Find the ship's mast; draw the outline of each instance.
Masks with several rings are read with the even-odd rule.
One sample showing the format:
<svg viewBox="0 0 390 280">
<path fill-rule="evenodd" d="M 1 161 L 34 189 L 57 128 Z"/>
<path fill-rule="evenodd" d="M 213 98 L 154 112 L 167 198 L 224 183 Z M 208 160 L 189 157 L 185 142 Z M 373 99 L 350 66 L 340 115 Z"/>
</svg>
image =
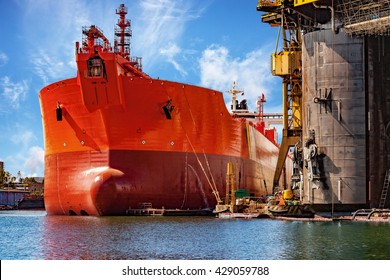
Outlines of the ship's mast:
<svg viewBox="0 0 390 280">
<path fill-rule="evenodd" d="M 245 91 L 237 89 L 237 86 L 235 81 L 234 80 L 232 88 L 227 92 L 231 94 L 232 94 L 232 104 L 231 108 L 233 113 L 237 112 L 238 108 L 237 107 L 238 103 L 236 95 L 239 94 L 243 95 Z"/>
<path fill-rule="evenodd" d="M 259 121 L 260 123 L 264 123 L 264 103 L 266 102 L 265 97 L 263 92 L 261 97 L 262 98 L 258 97 L 256 106 L 257 105 Z"/>
<path fill-rule="evenodd" d="M 116 12 L 120 17 L 117 24 L 115 25 L 119 26 L 115 28 L 115 36 L 117 37 L 115 40 L 115 52 L 117 52 L 122 56 L 127 59 L 131 58 L 130 57 L 130 37 L 132 36 L 130 20 L 126 20 L 127 8 L 123 5 L 125 4 L 121 4 Z M 119 47 L 119 50 L 116 48 Z"/>
</svg>

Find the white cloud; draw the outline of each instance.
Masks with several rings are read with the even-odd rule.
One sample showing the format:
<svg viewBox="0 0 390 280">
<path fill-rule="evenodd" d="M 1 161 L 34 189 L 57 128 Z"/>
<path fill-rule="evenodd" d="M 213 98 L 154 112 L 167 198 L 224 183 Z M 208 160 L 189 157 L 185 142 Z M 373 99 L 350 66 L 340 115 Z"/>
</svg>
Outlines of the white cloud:
<svg viewBox="0 0 390 280">
<path fill-rule="evenodd" d="M 277 78 L 273 77 L 270 72 L 269 57 L 268 52 L 264 52 L 260 49 L 247 53 L 244 58 L 240 58 L 230 57 L 228 48 L 221 46 L 213 45 L 203 51 L 202 56 L 199 60 L 200 70 L 201 85 L 225 92 L 232 87 L 232 83 L 236 81 L 239 89 L 243 89 L 245 93 L 244 98 L 248 100 L 248 104 L 251 110 L 255 110 L 255 106 L 257 97 L 264 93 L 267 99 L 271 99 L 269 94 L 277 82 Z M 229 103 L 230 97 L 226 93 L 225 100 Z"/>
<path fill-rule="evenodd" d="M 181 0 L 177 1 L 163 0 L 146 0 L 140 2 L 141 13 L 134 22 L 134 28 L 133 37 L 135 38 L 133 46 L 136 55 L 142 55 L 144 59 L 144 63 L 145 68 L 150 68 L 161 59 L 161 55 L 181 73 L 185 75 L 185 71 L 175 58 L 181 49 L 179 46 L 179 40 L 184 31 L 186 23 L 199 17 L 203 11 L 203 8 L 192 9 L 193 2 Z"/>
<path fill-rule="evenodd" d="M 42 156 L 36 151 L 39 151 L 36 144 L 38 139 L 33 129 L 25 124 L 9 122 L 3 129 L 6 136 L 1 140 L 7 148 L 8 155 L 6 159 L 7 171 L 11 172 L 15 176 L 19 170 L 24 176 L 27 174 L 31 175 L 43 176 L 43 165 L 39 164 L 42 160 Z M 33 167 L 35 163 L 37 163 L 37 167 Z"/>
<path fill-rule="evenodd" d="M 8 56 L 4 53 L 0 51 L 0 66 L 1 66 L 5 65 L 8 61 Z"/>
<path fill-rule="evenodd" d="M 37 54 L 33 55 L 31 61 L 33 64 L 35 70 L 39 77 L 43 80 L 44 84 L 48 84 L 50 82 L 54 80 L 63 78 L 66 71 L 70 70 L 65 68 L 68 67 L 61 61 L 57 58 L 53 56 L 49 56 L 47 52 L 46 53 L 43 49 L 39 49 Z"/>
<path fill-rule="evenodd" d="M 5 165 L 5 169 L 13 175 L 16 176 L 19 170 L 23 177 L 42 177 L 44 174 L 44 150 L 39 146 L 35 145 L 28 147 L 22 147 L 19 152 L 11 154 L 4 159 Z"/>
<path fill-rule="evenodd" d="M 29 1 L 24 4 L 24 23 L 26 41 L 29 45 L 29 50 L 30 62 L 35 72 L 42 80 L 45 85 L 54 81 L 71 77 L 76 75 L 75 58 L 75 41 L 81 41 L 82 26 L 90 24 L 89 17 L 91 8 L 88 8 L 88 2 L 72 0 L 62 1 L 36 0 L 38 1 Z"/>
<path fill-rule="evenodd" d="M 25 169 L 24 173 L 27 174 L 24 176 L 30 177 L 39 176 L 43 176 L 44 164 L 44 151 L 41 147 L 37 146 L 33 146 L 28 150 L 24 164 Z"/>
<path fill-rule="evenodd" d="M 169 58 L 173 58 L 178 54 L 181 52 L 180 46 L 179 48 L 176 44 L 172 43 L 170 43 L 168 47 L 164 49 L 161 49 L 160 52 L 162 54 Z"/>
<path fill-rule="evenodd" d="M 29 88 L 27 80 L 25 80 L 18 82 L 14 82 L 7 76 L 5 76 L 0 78 L 0 89 L 1 95 L 4 99 L 3 98 L 3 102 L 6 101 L 6 105 L 2 110 L 0 107 L 0 111 L 5 111 L 3 110 L 7 108 L 6 107 L 10 106 L 15 109 L 18 109 L 21 101 L 25 100 Z"/>
<path fill-rule="evenodd" d="M 13 143 L 17 145 L 22 145 L 23 147 L 27 147 L 29 146 L 31 142 L 36 140 L 36 136 L 35 136 L 33 131 L 24 126 L 17 123 L 13 128 L 8 128 L 12 130 L 7 134 L 11 134 L 10 139 Z"/>
<path fill-rule="evenodd" d="M 176 70 L 182 74 L 183 76 L 187 75 L 187 73 L 182 66 L 178 63 L 176 58 L 181 52 L 181 48 L 176 45 L 176 44 L 171 42 L 167 47 L 168 48 L 164 48 L 160 49 L 160 54 L 166 57 L 168 62 L 172 64 Z"/>
</svg>

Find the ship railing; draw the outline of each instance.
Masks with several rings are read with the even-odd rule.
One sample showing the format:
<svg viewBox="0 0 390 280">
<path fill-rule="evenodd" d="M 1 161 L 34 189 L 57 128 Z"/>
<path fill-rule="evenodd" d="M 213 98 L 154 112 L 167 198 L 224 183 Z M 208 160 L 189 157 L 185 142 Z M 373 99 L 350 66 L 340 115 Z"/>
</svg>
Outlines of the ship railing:
<svg viewBox="0 0 390 280">
<path fill-rule="evenodd" d="M 130 26 L 128 26 L 123 29 L 123 35 L 128 36 L 132 36 L 132 32 Z M 115 37 L 116 36 L 120 37 L 122 34 L 122 28 L 118 27 L 115 27 L 114 30 Z M 126 20 L 125 24 L 130 25 L 130 21 L 128 20 Z M 119 21 L 118 22 L 119 24 Z"/>
<path fill-rule="evenodd" d="M 95 39 L 95 46 L 97 46 L 101 47 L 104 51 L 111 52 L 112 52 L 112 48 L 110 43 L 107 44 L 107 49 L 104 49 L 104 42 L 100 40 L 101 41 L 97 41 L 97 39 Z M 79 48 L 76 48 L 76 53 L 81 54 L 87 54 L 91 51 L 90 50 L 87 45 L 87 44 L 83 42 L 83 47 Z"/>
<path fill-rule="evenodd" d="M 390 213 L 390 209 L 385 209 L 372 208 L 368 209 L 359 209 L 352 213 L 352 220 L 356 220 L 356 216 L 366 216 L 366 217 L 369 221 L 373 215 L 376 214 L 380 217 L 386 218 L 387 219 L 389 217 Z"/>
<path fill-rule="evenodd" d="M 144 203 L 139 203 L 138 206 L 139 209 L 142 209 L 153 208 L 152 205 L 152 203 L 148 202 L 142 202 Z"/>
<path fill-rule="evenodd" d="M 118 9 L 116 11 L 117 15 L 118 14 L 122 13 L 127 14 L 127 6 L 126 8 L 123 4 L 121 5 L 120 5 Z"/>
<path fill-rule="evenodd" d="M 233 111 L 231 115 L 234 117 L 239 117 L 250 118 L 254 118 L 259 116 L 260 115 L 256 112 L 250 112 L 247 110 L 237 110 Z"/>
<path fill-rule="evenodd" d="M 130 62 L 133 63 L 136 68 L 142 71 L 142 57 L 139 57 L 131 56 L 129 59 Z"/>
</svg>

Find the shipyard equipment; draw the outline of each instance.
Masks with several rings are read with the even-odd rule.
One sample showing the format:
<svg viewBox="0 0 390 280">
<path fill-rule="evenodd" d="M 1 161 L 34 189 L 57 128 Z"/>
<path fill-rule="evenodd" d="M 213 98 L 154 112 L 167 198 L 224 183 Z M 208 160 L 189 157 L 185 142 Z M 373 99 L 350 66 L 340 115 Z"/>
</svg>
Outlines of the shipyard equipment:
<svg viewBox="0 0 390 280">
<path fill-rule="evenodd" d="M 274 187 L 277 187 L 289 149 L 297 144 L 301 137 L 302 128 L 301 119 L 301 106 L 302 86 L 301 63 L 301 39 L 300 30 L 294 23 L 287 14 L 283 12 L 281 1 L 259 1 L 258 9 L 263 9 L 269 12 L 263 19 L 274 26 L 279 26 L 279 35 L 282 34 L 283 38 L 283 46 L 281 51 L 277 51 L 271 55 L 271 69 L 272 75 L 278 76 L 283 79 L 282 85 L 283 105 L 283 132 L 281 145 L 276 170 L 274 177 Z"/>
<path fill-rule="evenodd" d="M 390 165 L 390 91 L 389 70 L 386 66 L 390 61 L 390 0 L 258 0 L 257 10 L 262 12 L 262 22 L 278 28 L 283 40 L 282 50 L 277 49 L 271 56 L 271 73 L 282 78 L 282 87 L 284 119 L 283 135 L 279 158 L 274 178 L 274 186 L 278 183 L 283 161 L 289 149 L 294 146 L 292 186 L 296 191 L 303 202 L 329 209 L 353 209 L 361 207 L 376 207 L 390 204 L 383 199 L 382 188 L 386 172 Z"/>
</svg>

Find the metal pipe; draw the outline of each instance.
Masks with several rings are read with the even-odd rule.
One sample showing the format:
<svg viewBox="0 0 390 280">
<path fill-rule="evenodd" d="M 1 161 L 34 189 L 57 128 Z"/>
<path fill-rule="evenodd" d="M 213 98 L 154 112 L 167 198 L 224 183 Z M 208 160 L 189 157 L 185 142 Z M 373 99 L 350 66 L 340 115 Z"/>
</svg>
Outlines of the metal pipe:
<svg viewBox="0 0 390 280">
<path fill-rule="evenodd" d="M 357 214 L 363 212 L 368 212 L 373 210 L 371 209 L 359 209 L 357 210 L 353 213 L 352 220 L 354 220 Z"/>
<path fill-rule="evenodd" d="M 341 100 L 339 100 L 337 101 L 338 115 L 338 120 L 340 123 L 341 119 Z"/>
<path fill-rule="evenodd" d="M 343 179 L 339 178 L 338 183 L 338 200 L 341 201 L 341 190 L 342 180 Z"/>
<path fill-rule="evenodd" d="M 315 8 L 324 9 L 330 9 L 331 11 L 331 21 L 332 31 L 335 32 L 335 21 L 334 10 L 333 6 L 322 6 L 318 5 L 314 2 L 312 3 Z M 332 3 L 333 5 L 333 0 Z"/>
<path fill-rule="evenodd" d="M 389 213 L 390 211 L 389 209 L 374 209 L 368 214 L 367 219 L 369 220 L 374 213 L 381 213 L 381 214 L 385 213 Z"/>
</svg>

